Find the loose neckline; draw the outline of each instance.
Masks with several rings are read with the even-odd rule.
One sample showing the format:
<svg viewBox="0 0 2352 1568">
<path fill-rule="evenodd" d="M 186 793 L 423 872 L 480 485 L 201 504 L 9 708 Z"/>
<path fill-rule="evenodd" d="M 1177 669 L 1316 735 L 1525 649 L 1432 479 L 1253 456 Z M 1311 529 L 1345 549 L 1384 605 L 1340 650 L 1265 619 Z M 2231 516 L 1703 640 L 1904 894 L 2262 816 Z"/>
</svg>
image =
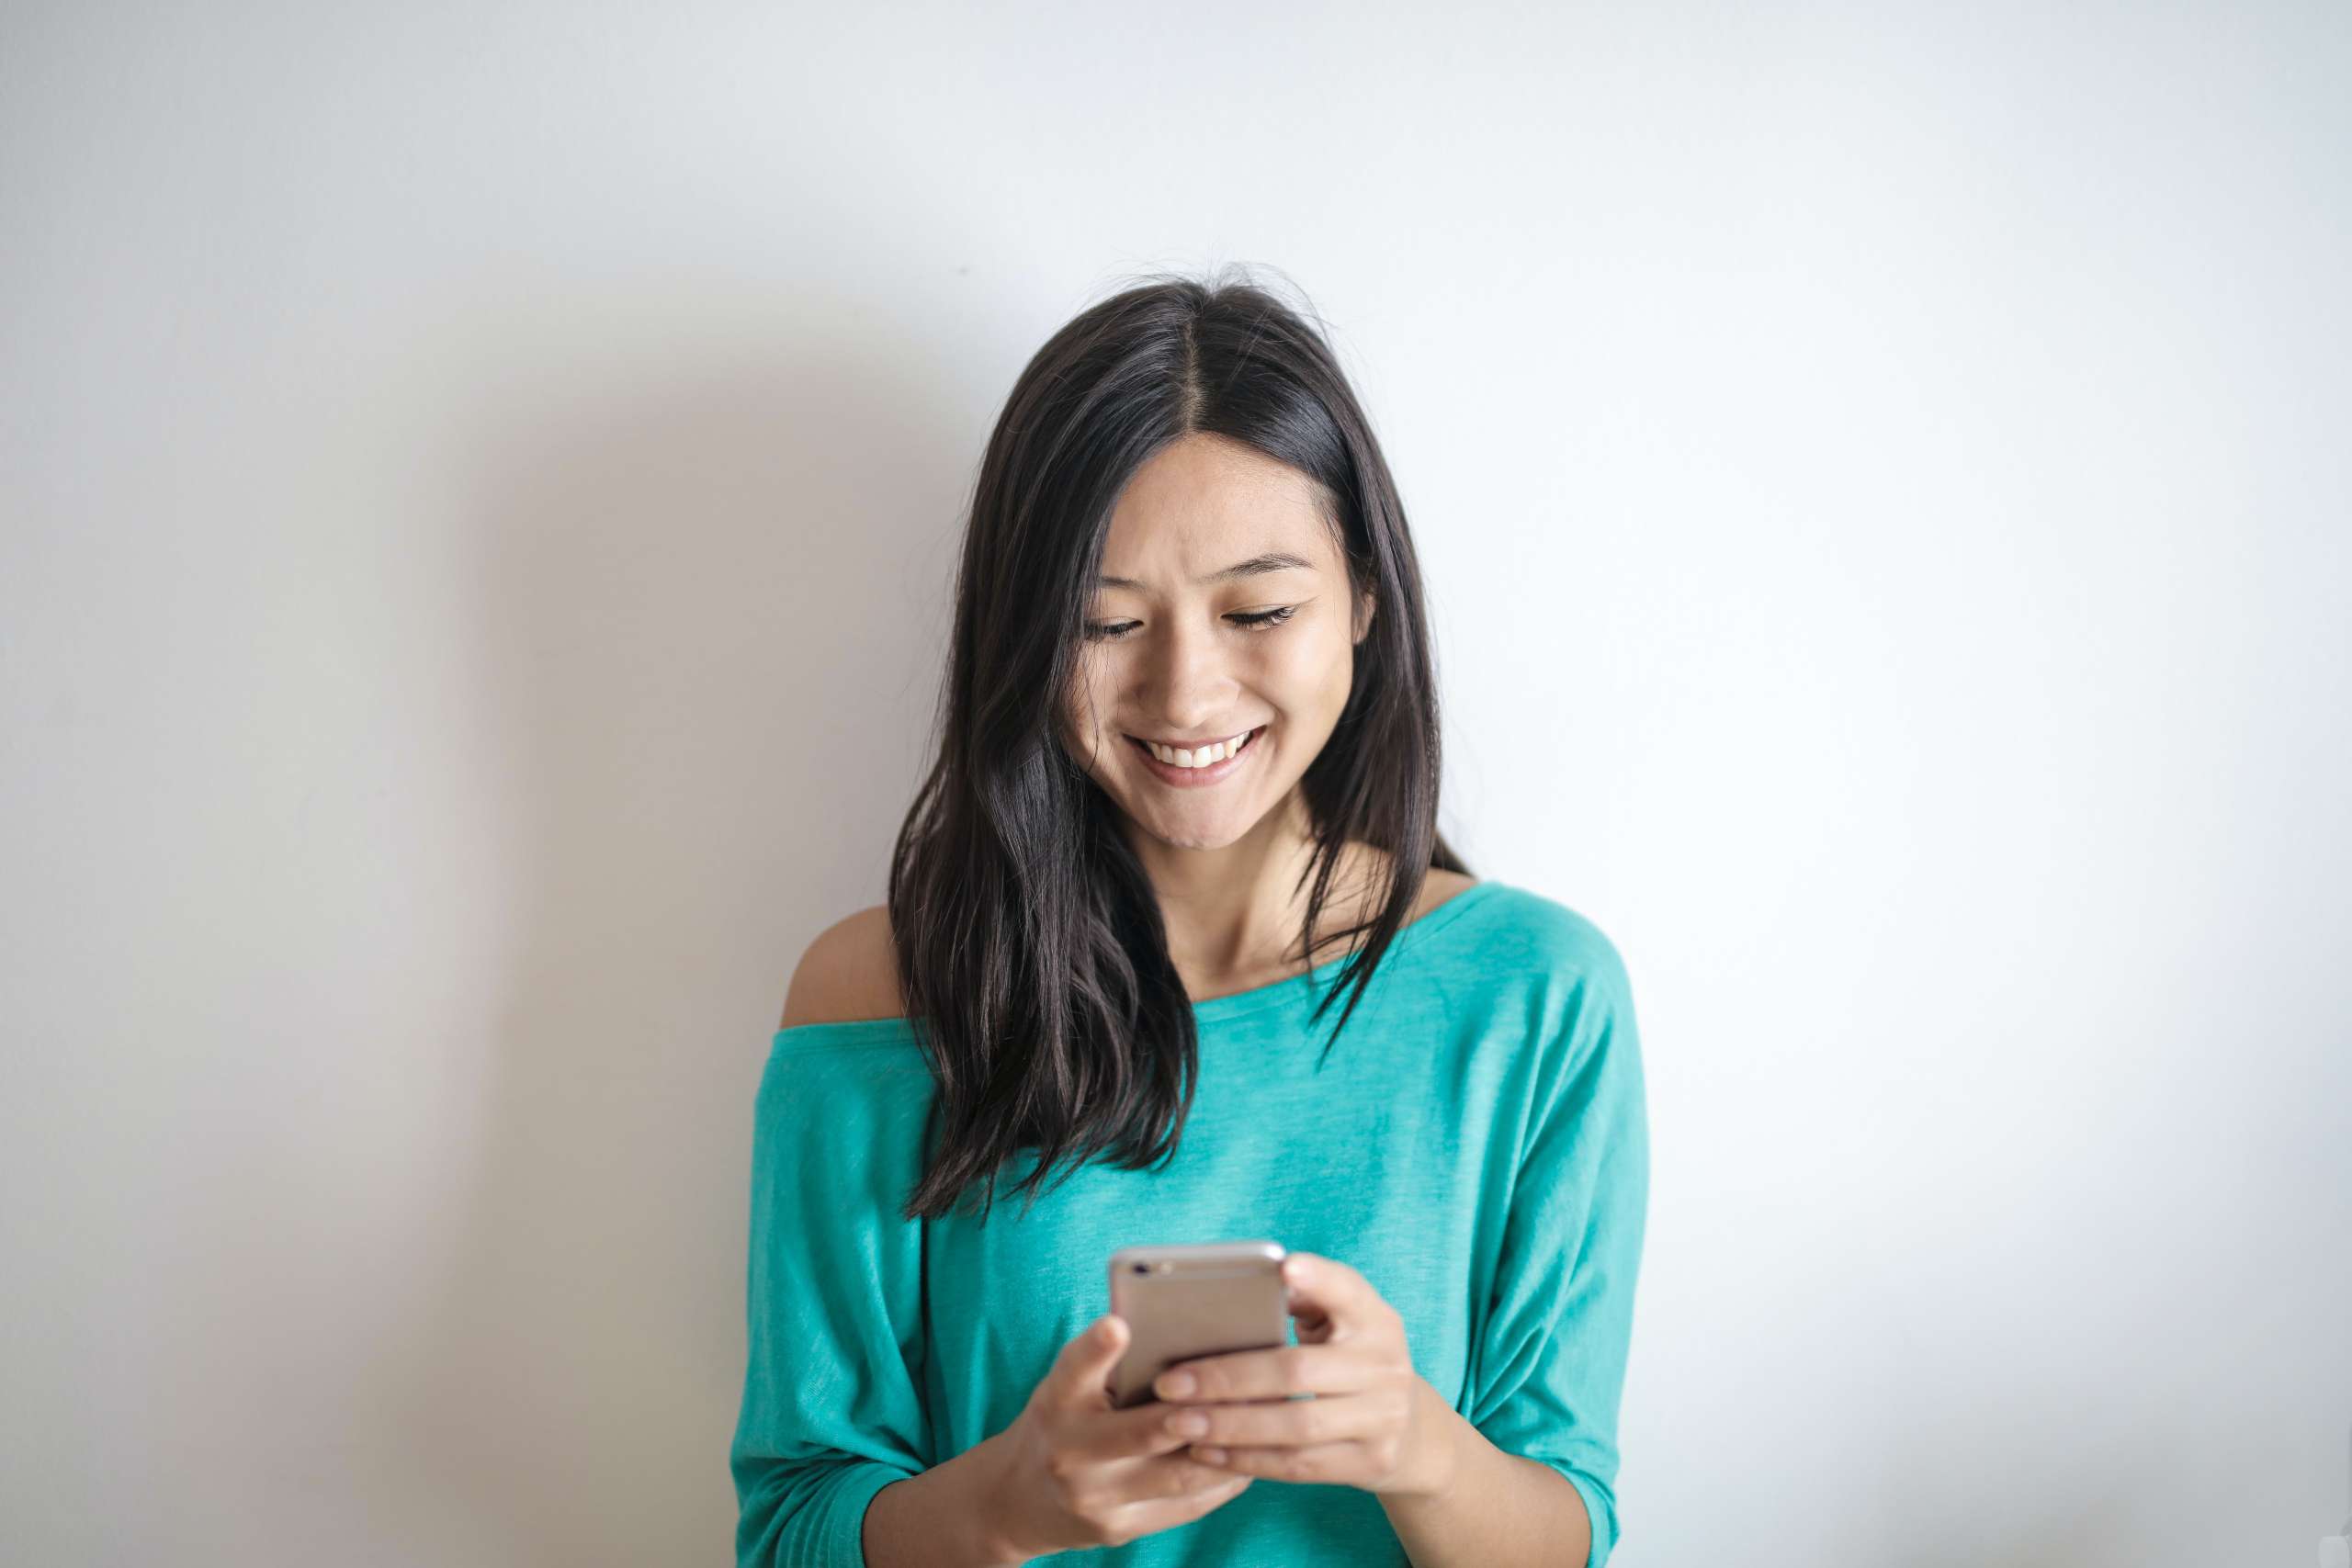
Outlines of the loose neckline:
<svg viewBox="0 0 2352 1568">
<path fill-rule="evenodd" d="M 1354 954 L 1344 953 L 1288 977 L 1256 987 L 1193 1002 L 1197 1026 L 1204 1027 L 1291 1002 L 1307 987 L 1327 983 Z M 1476 881 L 1425 914 L 1401 926 L 1383 959 L 1383 969 L 1408 947 L 1436 932 L 1504 885 L 1491 878 Z M 876 1019 L 820 1021 L 778 1029 L 775 1040 L 810 1038 L 816 1032 L 833 1032 L 854 1040 L 863 1036 L 882 1037 L 911 1032 L 909 1018 L 899 1016 Z"/>
</svg>

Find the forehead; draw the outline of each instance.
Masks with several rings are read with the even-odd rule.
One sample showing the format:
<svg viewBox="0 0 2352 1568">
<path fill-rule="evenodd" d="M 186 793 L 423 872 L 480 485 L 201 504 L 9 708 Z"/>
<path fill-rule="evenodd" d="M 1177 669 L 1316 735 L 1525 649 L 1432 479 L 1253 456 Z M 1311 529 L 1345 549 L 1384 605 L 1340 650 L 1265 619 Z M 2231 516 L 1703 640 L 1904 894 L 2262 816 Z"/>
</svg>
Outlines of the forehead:
<svg viewBox="0 0 2352 1568">
<path fill-rule="evenodd" d="M 1133 580 L 1150 589 L 1174 591 L 1246 558 L 1280 551 L 1305 558 L 1317 570 L 1337 570 L 1340 553 L 1317 501 L 1317 486 L 1306 475 L 1236 440 L 1194 432 L 1168 446 L 1139 468 L 1127 483 L 1114 511 L 1104 546 L 1102 575 Z"/>
</svg>

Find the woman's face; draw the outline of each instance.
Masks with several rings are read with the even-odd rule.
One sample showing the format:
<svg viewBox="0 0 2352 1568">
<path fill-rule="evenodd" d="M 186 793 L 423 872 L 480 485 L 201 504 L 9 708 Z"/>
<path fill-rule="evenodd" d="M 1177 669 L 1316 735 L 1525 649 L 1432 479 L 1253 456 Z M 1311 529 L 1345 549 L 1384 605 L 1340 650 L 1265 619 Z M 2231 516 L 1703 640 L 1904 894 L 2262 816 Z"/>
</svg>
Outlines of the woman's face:
<svg viewBox="0 0 2352 1568">
<path fill-rule="evenodd" d="M 1371 596 L 1353 606 L 1340 550 L 1317 506 L 1312 483 L 1297 471 L 1229 438 L 1196 434 L 1178 439 L 1136 471 L 1114 508 L 1091 610 L 1084 620 L 1079 676 L 1065 702 L 1066 743 L 1080 763 L 1142 831 L 1174 848 L 1217 849 L 1235 842 L 1286 799 L 1333 730 L 1351 691 L 1353 646 L 1370 626 Z M 1202 770 L 1154 761 L 1142 741 L 1175 742 L 1201 762 L 1200 752 L 1246 736 L 1238 750 Z"/>
</svg>

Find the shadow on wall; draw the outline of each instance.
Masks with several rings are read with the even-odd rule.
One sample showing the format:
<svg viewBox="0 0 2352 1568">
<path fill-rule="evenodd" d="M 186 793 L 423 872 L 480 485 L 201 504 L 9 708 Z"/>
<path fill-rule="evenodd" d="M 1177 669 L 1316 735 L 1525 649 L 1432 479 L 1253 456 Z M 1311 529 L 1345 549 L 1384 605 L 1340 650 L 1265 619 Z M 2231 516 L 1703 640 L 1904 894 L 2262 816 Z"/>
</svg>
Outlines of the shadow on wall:
<svg viewBox="0 0 2352 1568">
<path fill-rule="evenodd" d="M 448 1090 L 475 1122 L 447 1134 L 454 1165 L 432 1306 L 373 1355 L 362 1395 L 376 1422 L 363 1450 L 401 1455 L 397 1471 L 368 1481 L 386 1527 L 440 1562 L 608 1563 L 729 1560 L 736 1505 L 726 1468 L 742 1371 L 744 1258 L 752 1100 L 799 942 L 878 895 L 888 847 L 910 793 L 944 640 L 953 547 L 975 459 L 922 409 L 915 352 L 894 381 L 869 344 L 852 344 L 832 362 L 775 367 L 534 411 L 529 427 L 478 435 L 479 500 L 459 541 L 479 593 L 446 635 L 471 640 L 489 719 L 480 774 L 496 793 L 516 872 L 496 1015 L 481 1020 L 479 1082 Z"/>
</svg>

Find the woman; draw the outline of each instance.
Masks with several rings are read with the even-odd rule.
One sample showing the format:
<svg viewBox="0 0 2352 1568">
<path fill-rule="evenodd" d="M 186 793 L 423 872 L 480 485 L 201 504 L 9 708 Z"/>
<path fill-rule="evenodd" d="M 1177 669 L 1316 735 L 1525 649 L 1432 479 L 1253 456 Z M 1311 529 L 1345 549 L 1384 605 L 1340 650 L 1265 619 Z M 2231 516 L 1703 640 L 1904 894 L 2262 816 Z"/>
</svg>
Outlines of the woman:
<svg viewBox="0 0 2352 1568">
<path fill-rule="evenodd" d="M 1117 294 L 1058 331 L 1023 372 L 987 447 L 963 553 L 937 760 L 897 840 L 886 903 L 826 930 L 795 973 L 755 1108 L 747 1379 L 732 1453 L 740 1564 L 1012 1564 L 1043 1559 L 1143 1565 L 1604 1564 L 1617 1539 L 1615 1428 L 1645 1214 L 1648 1166 L 1642 1066 L 1624 967 L 1600 931 L 1558 902 L 1468 872 L 1435 829 L 1441 766 L 1435 688 L 1419 574 L 1400 501 L 1359 405 L 1319 333 L 1254 285 L 1167 279 Z M 1189 1361 L 1194 1387 L 1114 1410 L 1104 1388 L 1128 1332 L 1104 1307 L 1106 1259 L 1120 1246 L 1266 1237 L 1283 1241 L 1298 1345 Z"/>
</svg>

